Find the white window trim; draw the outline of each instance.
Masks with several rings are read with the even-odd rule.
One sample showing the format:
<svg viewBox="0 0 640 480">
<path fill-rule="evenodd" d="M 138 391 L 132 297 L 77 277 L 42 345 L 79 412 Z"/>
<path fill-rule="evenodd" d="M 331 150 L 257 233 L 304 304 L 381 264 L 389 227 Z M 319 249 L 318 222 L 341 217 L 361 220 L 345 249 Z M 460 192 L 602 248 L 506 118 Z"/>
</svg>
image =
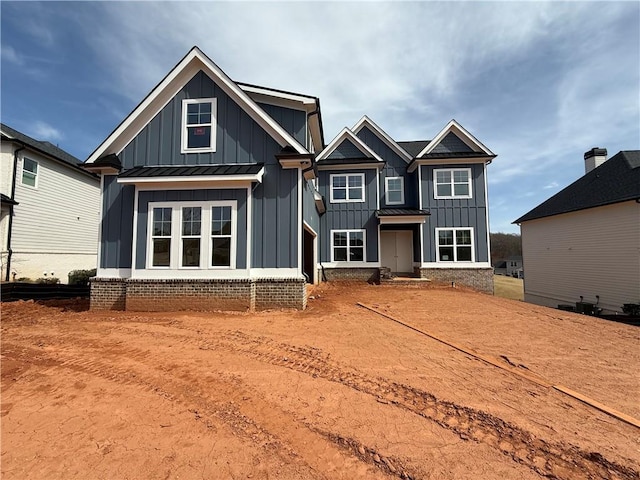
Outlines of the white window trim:
<svg viewBox="0 0 640 480">
<path fill-rule="evenodd" d="M 181 153 L 211 153 L 216 151 L 217 112 L 217 98 L 196 98 L 194 99 L 182 99 L 182 114 L 181 145 Z M 210 147 L 194 148 L 188 148 L 187 117 L 187 104 L 206 103 L 211 102 L 211 122 Z"/>
<path fill-rule="evenodd" d="M 151 209 L 149 214 L 150 219 L 148 233 L 149 231 L 148 239 L 149 259 L 149 268 L 157 269 L 161 269 L 165 270 L 170 268 L 171 264 L 171 250 L 170 251 L 170 266 L 160 266 L 162 265 L 154 266 L 153 263 L 153 240 L 156 238 L 162 239 L 165 238 L 169 238 L 170 242 L 170 249 L 172 249 L 174 245 L 174 241 L 173 236 L 174 230 L 175 216 L 173 208 L 171 214 L 171 231 L 168 237 L 163 235 L 155 236 L 153 234 L 153 209 Z M 171 208 L 169 207 L 165 207 L 157 206 L 153 208 Z"/>
<path fill-rule="evenodd" d="M 346 173 L 344 174 L 330 174 L 330 180 L 329 178 L 330 188 L 330 203 L 363 203 L 366 201 L 365 194 L 365 173 Z M 362 179 L 362 184 L 361 188 L 362 192 L 362 199 L 334 199 L 333 177 L 346 177 L 346 192 L 347 198 L 349 191 L 348 184 L 350 176 L 360 176 Z"/>
<path fill-rule="evenodd" d="M 473 197 L 472 186 L 472 181 L 471 168 L 448 168 L 444 169 L 433 169 L 433 179 L 434 199 L 470 199 Z M 437 173 L 445 171 L 451 172 L 451 189 L 452 195 L 448 196 L 442 196 L 438 195 L 437 182 Z M 454 177 L 453 173 L 456 171 L 466 171 L 468 174 L 468 187 L 469 195 L 455 195 L 454 182 Z"/>
<path fill-rule="evenodd" d="M 436 257 L 436 263 L 443 264 L 468 264 L 475 263 L 475 254 L 474 227 L 443 227 L 435 229 Z M 456 232 L 460 230 L 466 230 L 470 231 L 471 243 L 471 261 L 458 261 L 457 258 Z M 440 259 L 439 231 L 453 231 L 453 242 L 454 261 L 444 261 Z"/>
<path fill-rule="evenodd" d="M 147 212 L 146 270 L 174 271 L 193 270 L 199 271 L 210 270 L 236 270 L 236 255 L 238 230 L 237 221 L 237 200 L 228 201 L 197 201 L 175 202 L 149 202 Z M 211 224 L 211 208 L 217 206 L 231 206 L 232 231 L 231 236 L 230 266 L 211 266 L 212 245 Z M 200 267 L 182 267 L 182 207 L 201 207 L 201 256 Z M 153 214 L 153 208 L 172 208 L 170 263 L 170 267 L 156 267 L 152 266 L 153 252 L 152 248 Z"/>
<path fill-rule="evenodd" d="M 40 163 L 32 158 L 26 157 L 22 157 L 22 166 L 20 180 L 20 184 L 28 188 L 37 189 L 38 187 L 40 172 Z M 25 167 L 24 169 L 25 160 L 28 160 L 36 164 L 35 182 L 33 186 L 28 184 L 24 183 L 24 177 Z M 30 174 L 34 174 L 31 171 L 26 171 Z"/>
<path fill-rule="evenodd" d="M 199 264 L 204 265 L 206 261 L 206 257 L 203 246 L 204 246 L 203 237 L 203 229 L 205 225 L 203 221 L 203 209 L 198 205 L 188 205 L 180 207 L 179 242 L 179 254 L 178 258 L 179 268 L 182 269 L 198 270 L 203 267 L 197 266 L 183 266 L 182 262 L 184 250 L 183 245 L 183 239 L 196 239 L 200 240 L 200 257 Z M 183 235 L 182 231 L 183 215 L 183 207 L 200 207 L 201 209 L 200 231 L 200 235 Z"/>
<path fill-rule="evenodd" d="M 388 205 L 401 205 L 405 203 L 404 190 L 404 177 L 398 176 L 394 177 L 385 177 L 385 203 Z M 393 202 L 389 201 L 388 195 L 389 191 L 389 180 L 400 180 L 401 184 L 400 192 L 401 198 L 399 202 Z"/>
<path fill-rule="evenodd" d="M 367 260 L 366 249 L 367 244 L 366 233 L 366 229 L 336 229 L 330 231 L 331 245 L 331 263 L 338 265 L 360 265 L 365 264 Z M 363 260 L 361 261 L 353 262 L 349 260 L 350 256 L 350 248 L 351 248 L 348 234 L 354 232 L 363 232 Z M 336 261 L 334 258 L 334 233 L 347 233 L 347 261 Z"/>
</svg>

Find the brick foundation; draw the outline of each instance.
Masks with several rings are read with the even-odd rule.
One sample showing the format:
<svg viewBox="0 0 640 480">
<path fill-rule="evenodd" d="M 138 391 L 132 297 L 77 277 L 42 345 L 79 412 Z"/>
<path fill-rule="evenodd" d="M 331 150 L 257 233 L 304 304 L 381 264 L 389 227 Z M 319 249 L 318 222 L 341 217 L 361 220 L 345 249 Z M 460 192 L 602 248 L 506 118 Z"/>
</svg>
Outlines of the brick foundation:
<svg viewBox="0 0 640 480">
<path fill-rule="evenodd" d="M 467 286 L 486 293 L 494 294 L 493 268 L 439 268 L 435 269 L 431 268 L 419 268 L 415 267 L 414 273 L 421 278 L 426 278 L 436 282 L 450 283 L 454 282 L 461 285 Z"/>
<path fill-rule="evenodd" d="M 378 283 L 380 274 L 379 268 L 325 268 L 324 273 L 327 281 L 353 280 L 356 281 L 365 281 L 371 283 Z M 319 272 L 319 278 L 323 279 L 322 274 L 322 269 Z"/>
<path fill-rule="evenodd" d="M 94 278 L 91 282 L 91 309 L 96 310 L 161 311 L 198 310 L 259 310 L 271 308 L 281 308 L 304 309 L 307 301 L 306 284 L 302 279 L 206 279 L 199 280 L 189 279 L 153 280 L 141 279 L 112 279 Z"/>
<path fill-rule="evenodd" d="M 96 310 L 125 310 L 126 298 L 126 284 L 124 279 L 92 278 L 91 282 L 90 301 L 91 309 Z"/>
</svg>

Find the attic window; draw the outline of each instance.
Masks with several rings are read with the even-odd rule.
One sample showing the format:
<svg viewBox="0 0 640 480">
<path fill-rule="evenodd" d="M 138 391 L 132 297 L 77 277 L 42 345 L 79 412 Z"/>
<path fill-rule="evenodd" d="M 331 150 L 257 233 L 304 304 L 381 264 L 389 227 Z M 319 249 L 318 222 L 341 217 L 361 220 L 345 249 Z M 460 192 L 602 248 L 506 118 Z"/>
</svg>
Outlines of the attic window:
<svg viewBox="0 0 640 480">
<path fill-rule="evenodd" d="M 215 152 L 216 136 L 216 111 L 217 103 L 215 98 L 206 98 L 204 99 L 185 99 L 182 103 L 182 153 Z"/>
</svg>

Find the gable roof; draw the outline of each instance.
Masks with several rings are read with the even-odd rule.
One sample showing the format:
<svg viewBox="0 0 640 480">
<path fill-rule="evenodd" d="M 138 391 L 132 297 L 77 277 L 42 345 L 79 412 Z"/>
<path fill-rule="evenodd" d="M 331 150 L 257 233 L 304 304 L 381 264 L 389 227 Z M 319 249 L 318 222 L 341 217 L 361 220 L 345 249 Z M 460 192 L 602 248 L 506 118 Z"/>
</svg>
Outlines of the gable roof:
<svg viewBox="0 0 640 480">
<path fill-rule="evenodd" d="M 185 56 L 91 154 L 85 163 L 92 163 L 102 156 L 120 153 L 135 137 L 196 73 L 202 71 L 207 75 L 228 95 L 282 147 L 289 145 L 301 154 L 309 152 L 299 142 L 255 103 L 245 91 L 228 77 L 219 67 L 195 45 Z"/>
<path fill-rule="evenodd" d="M 39 141 L 14 129 L 3 123 L 0 123 L 0 131 L 2 139 L 6 141 L 12 141 L 20 144 L 38 153 L 46 156 L 62 164 L 73 168 L 83 173 L 93 177 L 94 175 L 86 171 L 82 167 L 82 162 L 76 157 L 47 141 Z"/>
<path fill-rule="evenodd" d="M 640 200 L 640 150 L 622 151 L 611 158 L 524 215 L 512 223 L 519 223 L 550 216 L 632 200 Z"/>
<path fill-rule="evenodd" d="M 483 154 L 487 156 L 495 157 L 495 155 L 470 133 L 465 129 L 454 119 L 452 119 L 416 156 L 416 158 L 429 158 L 429 154 L 436 153 L 438 152 L 433 152 L 449 133 L 454 133 L 456 137 L 469 147 L 471 151 Z M 450 156 L 455 155 L 453 152 Z"/>
<path fill-rule="evenodd" d="M 412 156 L 406 151 L 394 140 L 368 117 L 365 114 L 351 129 L 356 135 L 365 127 L 371 131 L 393 151 L 408 162 L 412 159 Z"/>
<path fill-rule="evenodd" d="M 350 130 L 346 126 L 316 158 L 318 162 L 326 161 L 331 154 L 345 141 L 350 141 L 366 158 L 373 159 L 378 162 L 384 163 L 383 159 L 379 156 Z M 340 163 L 349 163 L 349 159 L 346 159 Z"/>
</svg>

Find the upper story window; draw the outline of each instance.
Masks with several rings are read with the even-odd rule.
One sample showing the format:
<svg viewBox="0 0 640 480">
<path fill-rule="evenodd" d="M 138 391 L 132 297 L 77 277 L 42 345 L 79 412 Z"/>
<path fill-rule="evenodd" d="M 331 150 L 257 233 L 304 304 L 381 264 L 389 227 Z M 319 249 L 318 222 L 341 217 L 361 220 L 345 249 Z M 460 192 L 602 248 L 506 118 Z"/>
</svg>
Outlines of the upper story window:
<svg viewBox="0 0 640 480">
<path fill-rule="evenodd" d="M 195 269 L 235 268 L 235 253 L 237 236 L 236 217 L 236 201 L 212 201 L 210 202 L 186 202 L 154 203 L 150 204 L 150 232 L 148 246 L 148 268 Z"/>
<path fill-rule="evenodd" d="M 207 98 L 205 99 L 185 99 L 182 103 L 182 153 L 203 152 L 216 152 L 216 111 L 217 103 L 215 98 Z"/>
<path fill-rule="evenodd" d="M 472 228 L 436 228 L 437 254 L 437 262 L 473 262 L 473 232 Z"/>
<path fill-rule="evenodd" d="M 27 186 L 36 187 L 37 181 L 38 167 L 38 163 L 35 161 L 27 158 L 23 158 L 22 179 L 22 184 Z"/>
<path fill-rule="evenodd" d="M 353 202 L 365 202 L 365 177 L 364 173 L 357 173 L 355 174 L 334 174 L 330 175 L 330 200 L 332 203 Z"/>
<path fill-rule="evenodd" d="M 404 203 L 404 177 L 385 177 L 385 187 L 386 203 L 387 205 L 402 204 Z"/>
<path fill-rule="evenodd" d="M 471 177 L 471 168 L 460 168 L 456 169 L 434 169 L 435 199 L 464 198 L 472 198 Z"/>
</svg>

